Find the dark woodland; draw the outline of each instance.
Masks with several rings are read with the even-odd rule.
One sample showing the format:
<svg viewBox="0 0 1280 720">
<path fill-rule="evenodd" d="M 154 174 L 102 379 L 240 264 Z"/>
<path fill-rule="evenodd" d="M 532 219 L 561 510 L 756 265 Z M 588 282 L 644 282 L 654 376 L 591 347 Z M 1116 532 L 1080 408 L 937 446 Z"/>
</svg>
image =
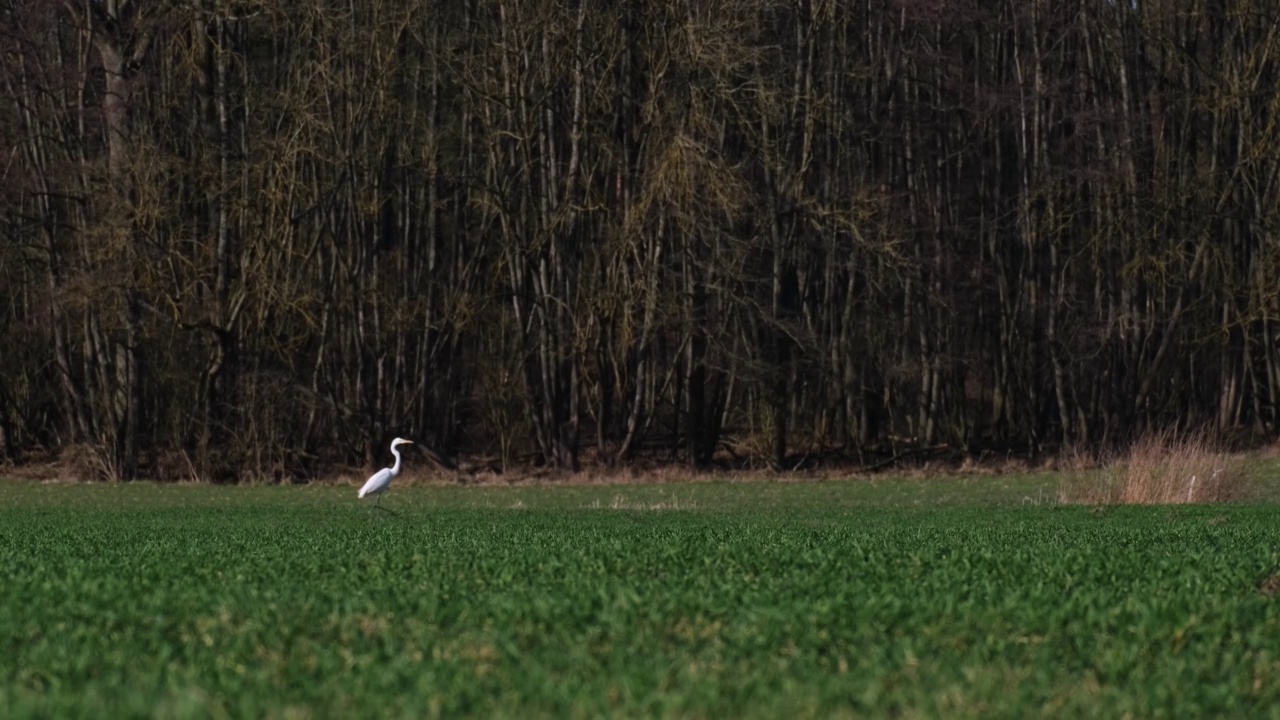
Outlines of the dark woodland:
<svg viewBox="0 0 1280 720">
<path fill-rule="evenodd" d="M 1280 388 L 1280 6 L 1257 0 L 699 0 L 591 2 L 584 0 L 0 0 L 0 456 L 10 462 L 75 453 L 97 477 L 235 480 L 281 474 L 313 478 L 334 467 L 381 463 L 392 435 L 415 438 L 444 465 L 565 468 L 666 463 L 793 468 L 826 461 L 867 466 L 914 451 L 980 456 L 1124 442 L 1150 428 L 1200 428 L 1262 442 L 1276 434 Z"/>
</svg>

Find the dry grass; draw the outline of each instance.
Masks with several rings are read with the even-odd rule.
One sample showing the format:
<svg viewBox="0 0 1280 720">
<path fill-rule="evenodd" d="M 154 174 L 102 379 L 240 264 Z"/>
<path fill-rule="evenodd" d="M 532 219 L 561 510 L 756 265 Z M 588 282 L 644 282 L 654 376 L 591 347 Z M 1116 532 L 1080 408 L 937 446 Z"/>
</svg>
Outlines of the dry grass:
<svg viewBox="0 0 1280 720">
<path fill-rule="evenodd" d="M 1066 453 L 1060 460 L 1063 474 L 1059 487 L 1059 501 L 1065 503 L 1090 504 L 1171 504 L 1228 502 L 1239 498 L 1250 480 L 1249 463 L 1245 457 L 1230 453 L 1224 445 L 1205 433 L 1178 435 L 1169 429 L 1144 434 L 1124 452 L 1097 456 L 1079 452 Z"/>
<path fill-rule="evenodd" d="M 87 482 L 110 481 L 119 479 L 106 450 L 91 444 L 70 444 L 61 451 L 58 460 L 62 477 L 74 482 Z"/>
<path fill-rule="evenodd" d="M 687 500 L 681 501 L 673 490 L 669 500 L 656 501 L 630 500 L 620 493 L 615 494 L 611 502 L 606 503 L 597 499 L 584 507 L 591 509 L 634 510 L 660 511 L 665 510 L 690 510 L 696 508 L 696 503 Z"/>
</svg>

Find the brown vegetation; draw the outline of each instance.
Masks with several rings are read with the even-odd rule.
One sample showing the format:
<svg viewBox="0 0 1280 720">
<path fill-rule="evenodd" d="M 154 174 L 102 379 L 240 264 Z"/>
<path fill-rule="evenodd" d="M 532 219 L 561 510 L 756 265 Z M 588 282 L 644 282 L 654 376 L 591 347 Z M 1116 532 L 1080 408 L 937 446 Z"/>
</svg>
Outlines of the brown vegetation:
<svg viewBox="0 0 1280 720">
<path fill-rule="evenodd" d="M 1042 457 L 1059 445 L 1113 443 L 1144 428 L 1202 426 L 1269 439 L 1279 422 L 1280 243 L 1280 36 L 1264 3 L 959 3 L 930 0 L 714 0 L 692 3 L 519 0 L 371 0 L 355 3 L 0 0 L 0 460 L 67 454 L 81 477 L 310 478 L 337 467 L 381 465 L 391 436 L 411 436 L 450 463 L 483 456 L 485 470 L 669 463 L 793 469 L 823 463 L 876 467 L 943 454 Z"/>
<path fill-rule="evenodd" d="M 1072 454 L 1060 485 L 1059 498 L 1061 502 L 1092 504 L 1169 504 L 1225 502 L 1240 499 L 1251 479 L 1249 458 L 1230 452 L 1226 445 L 1204 432 L 1177 435 L 1170 430 L 1145 433 L 1124 451 L 1092 458 L 1079 453 Z"/>
<path fill-rule="evenodd" d="M 1269 575 L 1259 585 L 1259 589 L 1266 597 L 1273 598 L 1280 596 L 1280 572 Z"/>
</svg>

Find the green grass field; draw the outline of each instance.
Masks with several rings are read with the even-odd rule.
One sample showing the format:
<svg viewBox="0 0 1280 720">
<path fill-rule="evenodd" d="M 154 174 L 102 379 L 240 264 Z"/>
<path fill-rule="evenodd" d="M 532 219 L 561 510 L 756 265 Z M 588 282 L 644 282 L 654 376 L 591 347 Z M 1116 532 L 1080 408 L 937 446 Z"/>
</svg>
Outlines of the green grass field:
<svg viewBox="0 0 1280 720">
<path fill-rule="evenodd" d="M 1056 506 L 1052 481 L 1031 477 L 933 481 L 577 487 L 397 488 L 384 500 L 396 517 L 356 501 L 354 488 L 0 484 L 0 717 L 585 717 L 1280 717 L 1280 599 L 1258 589 L 1280 566 L 1280 512 L 1270 505 L 1089 508 Z"/>
</svg>

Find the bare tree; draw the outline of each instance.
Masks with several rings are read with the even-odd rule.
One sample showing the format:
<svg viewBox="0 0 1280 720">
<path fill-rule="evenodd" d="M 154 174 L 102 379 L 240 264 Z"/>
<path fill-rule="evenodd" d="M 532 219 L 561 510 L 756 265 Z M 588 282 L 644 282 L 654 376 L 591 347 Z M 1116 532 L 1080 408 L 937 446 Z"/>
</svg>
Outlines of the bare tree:
<svg viewBox="0 0 1280 720">
<path fill-rule="evenodd" d="M 483 0 L 279 6 L 251 1 L 0 0 L 0 290 L 6 301 L 0 334 L 14 350 L 0 356 L 0 455 L 77 448 L 104 475 L 228 479 L 264 473 L 313 475 L 334 464 L 374 463 L 390 434 L 414 435 L 447 464 L 455 453 L 499 454 L 507 466 L 529 461 L 571 470 L 587 462 L 761 463 L 784 469 L 829 457 L 860 458 L 925 450 L 1038 452 L 1065 443 L 1117 443 L 1145 428 L 1210 424 L 1223 434 L 1273 435 L 1280 381 L 1276 339 L 1280 158 L 1277 154 L 1277 30 L 1262 5 L 1068 4 L 734 0 L 667 4 Z"/>
</svg>

